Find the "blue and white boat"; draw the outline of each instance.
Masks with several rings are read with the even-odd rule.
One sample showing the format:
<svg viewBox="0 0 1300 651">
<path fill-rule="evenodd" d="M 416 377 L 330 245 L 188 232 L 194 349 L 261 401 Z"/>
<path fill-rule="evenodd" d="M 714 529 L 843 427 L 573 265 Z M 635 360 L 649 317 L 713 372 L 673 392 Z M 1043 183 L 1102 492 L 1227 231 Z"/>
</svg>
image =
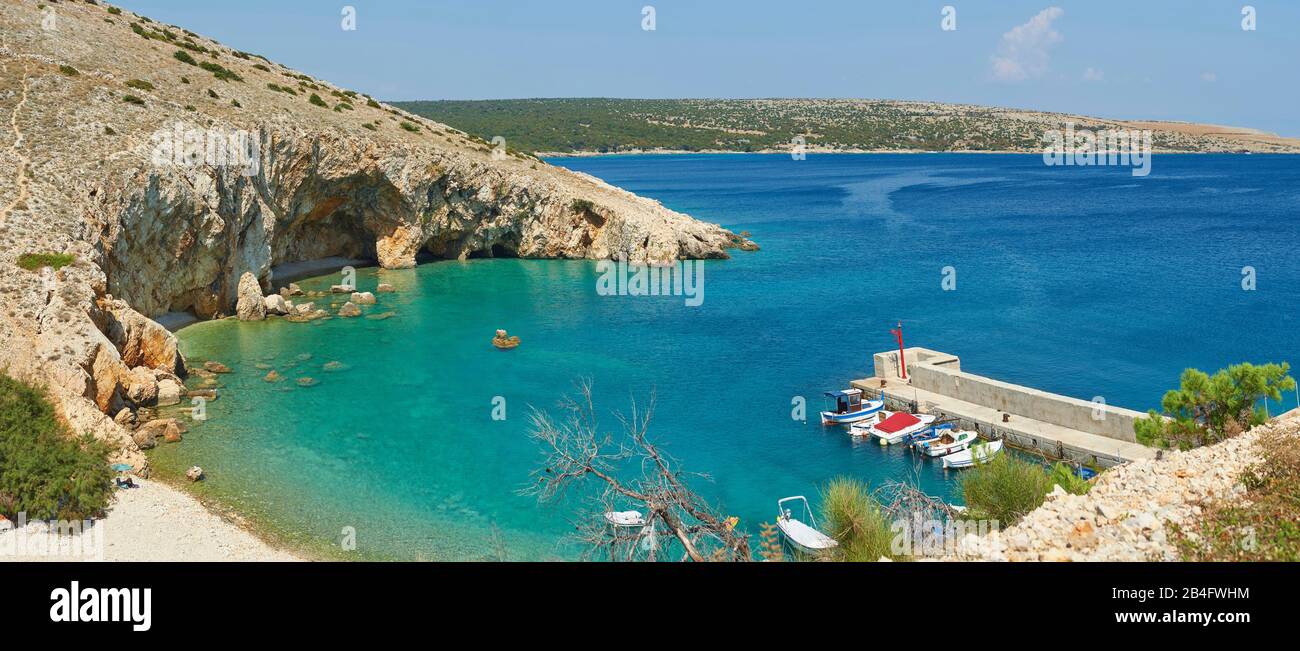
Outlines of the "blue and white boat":
<svg viewBox="0 0 1300 651">
<path fill-rule="evenodd" d="M 835 400 L 836 404 L 834 411 L 821 411 L 821 418 L 822 425 L 842 425 L 851 424 L 865 419 L 879 412 L 883 407 L 883 401 L 862 401 L 862 390 L 854 388 L 841 391 L 827 391 L 824 395 Z"/>
</svg>

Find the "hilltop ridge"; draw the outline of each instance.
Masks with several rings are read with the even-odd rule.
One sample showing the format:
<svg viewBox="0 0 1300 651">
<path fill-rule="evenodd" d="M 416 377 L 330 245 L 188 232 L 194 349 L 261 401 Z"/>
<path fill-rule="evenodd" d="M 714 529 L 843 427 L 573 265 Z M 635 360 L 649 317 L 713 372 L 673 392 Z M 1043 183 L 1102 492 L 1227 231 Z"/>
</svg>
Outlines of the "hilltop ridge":
<svg viewBox="0 0 1300 651">
<path fill-rule="evenodd" d="M 445 122 L 485 138 L 502 137 L 514 147 L 543 155 L 671 151 L 730 152 L 789 152 L 795 136 L 803 136 L 806 152 L 1042 152 L 1046 130 L 1064 130 L 1067 122 L 1086 130 L 1152 130 L 1153 150 L 1172 152 L 1300 152 L 1300 139 L 1285 138 L 1253 129 L 1181 122 L 1104 119 L 1090 116 L 964 104 L 874 99 L 638 99 L 576 98 L 398 102 L 394 104 L 417 114 Z"/>
</svg>

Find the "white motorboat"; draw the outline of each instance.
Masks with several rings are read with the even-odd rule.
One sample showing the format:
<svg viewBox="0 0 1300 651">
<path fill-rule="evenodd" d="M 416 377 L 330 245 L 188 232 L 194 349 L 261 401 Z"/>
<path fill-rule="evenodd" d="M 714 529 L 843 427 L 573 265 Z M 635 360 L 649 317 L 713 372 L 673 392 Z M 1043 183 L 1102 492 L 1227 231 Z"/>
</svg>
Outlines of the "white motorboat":
<svg viewBox="0 0 1300 651">
<path fill-rule="evenodd" d="M 778 509 L 777 526 L 787 541 L 798 550 L 808 553 L 818 553 L 837 547 L 838 543 L 833 539 L 816 529 L 816 524 L 806 498 L 802 496 L 793 496 L 784 498 L 778 501 Z M 802 511 L 799 515 L 800 519 L 795 518 L 791 510 L 784 505 L 788 502 L 797 502 L 802 504 Z"/>
<path fill-rule="evenodd" d="M 944 468 L 958 469 L 971 467 L 979 463 L 984 463 L 990 460 L 1000 452 L 1003 446 L 1003 440 L 998 440 L 985 444 L 980 444 L 963 451 L 948 455 L 942 458 Z"/>
<path fill-rule="evenodd" d="M 978 439 L 978 434 L 973 431 L 946 431 L 938 438 L 916 443 L 917 449 L 927 456 L 934 457 L 941 457 L 965 450 Z"/>
<path fill-rule="evenodd" d="M 604 513 L 605 520 L 610 524 L 616 527 L 630 528 L 643 527 L 646 523 L 644 517 L 640 511 L 633 510 L 627 511 L 612 511 Z"/>
<path fill-rule="evenodd" d="M 866 422 L 855 424 L 851 429 L 851 434 L 855 436 L 872 436 L 880 440 L 882 445 L 902 442 L 909 436 L 923 430 L 931 425 L 935 419 L 935 415 L 923 414 L 910 414 L 906 412 L 882 412 L 884 417 L 876 422 Z"/>
</svg>

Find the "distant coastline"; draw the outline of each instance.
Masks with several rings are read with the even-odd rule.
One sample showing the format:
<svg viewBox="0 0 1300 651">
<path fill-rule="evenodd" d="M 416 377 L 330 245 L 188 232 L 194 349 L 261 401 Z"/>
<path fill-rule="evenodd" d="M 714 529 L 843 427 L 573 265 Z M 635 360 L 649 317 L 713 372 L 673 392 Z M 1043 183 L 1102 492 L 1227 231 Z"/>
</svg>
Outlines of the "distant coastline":
<svg viewBox="0 0 1300 651">
<path fill-rule="evenodd" d="M 535 152 L 534 155 L 541 159 L 606 157 L 641 155 L 734 155 L 738 154 L 791 155 L 791 151 L 770 149 L 753 151 L 729 150 L 674 150 L 653 149 L 649 150 L 631 150 L 612 152 L 582 151 L 556 152 Z M 937 154 L 999 155 L 1042 155 L 1042 151 L 1002 150 L 891 150 L 887 149 L 871 150 L 845 149 L 807 149 L 803 152 L 808 155 L 845 154 L 897 154 L 914 155 Z M 1152 152 L 1156 154 L 1192 155 L 1249 155 L 1255 152 L 1197 151 L 1187 151 L 1156 148 Z M 1300 152 L 1262 152 L 1258 155 L 1298 155 Z"/>
<path fill-rule="evenodd" d="M 809 153 L 1040 153 L 1046 135 L 1053 131 L 1149 132 L 1152 151 L 1199 153 L 1300 153 L 1300 138 L 1290 138 L 1253 128 L 1170 120 L 1120 119 L 1000 107 L 920 101 L 857 99 L 672 99 L 544 98 L 516 100 L 453 100 L 396 102 L 396 106 L 470 134 L 487 147 L 546 156 L 606 155 L 616 153 L 783 153 L 799 147 Z"/>
</svg>

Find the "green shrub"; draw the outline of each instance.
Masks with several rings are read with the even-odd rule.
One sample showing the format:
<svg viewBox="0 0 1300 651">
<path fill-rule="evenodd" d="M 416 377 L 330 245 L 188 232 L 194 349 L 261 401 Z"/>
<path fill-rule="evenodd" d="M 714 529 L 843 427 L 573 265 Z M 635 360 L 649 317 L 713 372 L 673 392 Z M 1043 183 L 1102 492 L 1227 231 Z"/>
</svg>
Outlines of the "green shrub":
<svg viewBox="0 0 1300 651">
<path fill-rule="evenodd" d="M 1077 495 L 1086 494 L 1090 489 L 1092 484 L 1077 474 L 1069 464 L 1060 462 L 1053 464 L 1049 473 L 1049 480 L 1051 484 L 1061 486 L 1066 492 Z"/>
<path fill-rule="evenodd" d="M 237 108 L 242 108 L 242 105 L 236 99 L 232 99 L 231 102 L 232 107 Z"/>
<path fill-rule="evenodd" d="M 1019 459 L 1005 452 L 964 471 L 959 484 L 971 518 L 997 520 L 1002 528 L 1011 526 L 1043 503 L 1046 495 L 1053 487 L 1045 470 L 1037 464 Z"/>
<path fill-rule="evenodd" d="M 133 95 L 123 95 L 123 100 L 124 102 L 139 106 L 144 106 L 145 102 L 143 99 Z"/>
<path fill-rule="evenodd" d="M 318 94 L 312 93 L 309 99 L 309 103 L 320 107 L 324 107 L 328 108 L 327 104 Z"/>
<path fill-rule="evenodd" d="M 407 121 L 402 121 L 399 126 L 404 130 L 414 133 L 419 133 L 420 128 L 416 125 Z"/>
<path fill-rule="evenodd" d="M 381 106 L 376 100 L 372 99 L 367 99 L 367 106 L 374 108 L 381 108 Z"/>
<path fill-rule="evenodd" d="M 174 58 L 186 64 L 197 66 L 198 63 L 193 56 L 183 50 L 177 50 L 173 55 Z"/>
<path fill-rule="evenodd" d="M 119 15 L 121 14 L 121 10 L 119 8 L 115 7 L 108 7 L 107 11 L 108 11 L 109 14 L 115 15 Z"/>
<path fill-rule="evenodd" d="M 377 127 L 373 124 L 369 123 L 365 123 L 361 125 L 365 128 L 369 130 L 376 131 Z"/>
<path fill-rule="evenodd" d="M 874 562 L 883 557 L 891 557 L 891 544 L 893 534 L 881 508 L 872 496 L 867 485 L 855 479 L 842 477 L 831 480 L 824 488 L 821 495 L 821 520 L 827 534 L 839 543 L 831 555 L 835 560 L 853 562 Z"/>
<path fill-rule="evenodd" d="M 77 76 L 80 74 L 77 69 L 69 65 L 60 65 L 59 70 L 61 73 L 67 76 Z"/>
<path fill-rule="evenodd" d="M 579 214 L 592 211 L 594 208 L 594 204 L 592 201 L 584 199 L 574 199 L 570 205 L 570 210 L 575 213 L 579 213 Z"/>
<path fill-rule="evenodd" d="M 73 255 L 67 254 L 44 253 L 34 254 L 29 253 L 20 255 L 17 261 L 18 266 L 29 271 L 34 271 L 48 266 L 57 270 L 72 263 L 75 259 Z"/>
<path fill-rule="evenodd" d="M 218 79 L 224 81 L 235 81 L 242 82 L 243 80 L 241 76 L 219 64 L 212 62 L 202 62 L 198 64 L 200 68 L 210 72 Z"/>
<path fill-rule="evenodd" d="M 125 82 L 126 86 L 131 88 L 148 91 L 152 91 L 156 88 L 150 82 L 138 79 L 131 79 Z"/>
<path fill-rule="evenodd" d="M 0 514 L 14 520 L 19 512 L 25 512 L 28 520 L 45 519 L 81 520 L 99 513 L 109 502 L 112 492 L 112 473 L 107 464 L 107 447 L 89 437 L 73 438 L 63 428 L 44 392 L 0 374 Z"/>
<path fill-rule="evenodd" d="M 259 70 L 266 72 L 270 72 L 270 68 L 265 65 L 260 63 L 255 63 L 252 67 Z"/>
<path fill-rule="evenodd" d="M 207 93 L 209 97 L 215 99 L 219 99 L 219 95 L 213 90 L 208 88 Z"/>
</svg>

